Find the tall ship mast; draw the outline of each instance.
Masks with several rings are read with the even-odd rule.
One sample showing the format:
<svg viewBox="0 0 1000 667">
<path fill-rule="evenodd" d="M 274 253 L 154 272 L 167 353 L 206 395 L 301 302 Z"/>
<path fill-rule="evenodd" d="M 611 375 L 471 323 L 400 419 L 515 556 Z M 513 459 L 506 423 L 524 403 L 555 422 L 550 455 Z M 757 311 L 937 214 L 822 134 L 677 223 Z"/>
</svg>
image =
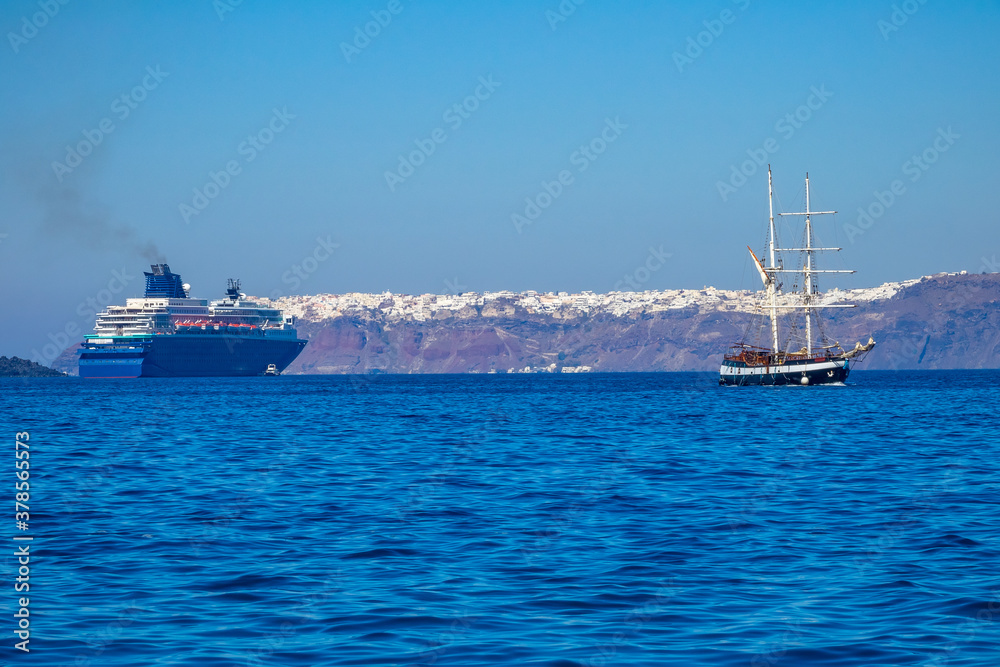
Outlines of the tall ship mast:
<svg viewBox="0 0 1000 667">
<path fill-rule="evenodd" d="M 840 273 L 854 273 L 854 270 L 817 269 L 816 254 L 828 252 L 839 252 L 841 248 L 816 246 L 811 216 L 832 214 L 836 211 L 811 211 L 809 175 L 805 181 L 805 211 L 778 215 L 805 219 L 801 247 L 780 248 L 775 222 L 772 175 L 768 166 L 769 221 L 766 253 L 762 262 L 748 245 L 754 265 L 764 285 L 763 301 L 758 312 L 766 311 L 769 322 L 769 334 L 765 344 L 758 316 L 752 319 L 741 340 L 724 355 L 719 381 L 720 385 L 780 385 L 795 384 L 808 385 L 842 383 L 848 378 L 851 361 L 860 361 L 876 344 L 872 337 L 864 346 L 859 342 L 849 351 L 826 337 L 820 311 L 829 308 L 854 308 L 853 304 L 820 304 L 817 274 Z M 785 268 L 785 258 L 798 257 L 797 268 Z M 792 276 L 792 290 L 783 292 L 784 276 Z"/>
<path fill-rule="evenodd" d="M 145 274 L 145 292 L 143 298 L 128 298 L 125 306 L 109 306 L 98 315 L 93 334 L 87 334 L 79 352 L 79 373 L 80 377 L 123 378 L 148 377 L 209 377 L 275 375 L 286 368 L 301 352 L 308 342 L 298 338 L 293 317 L 285 317 L 281 310 L 249 300 L 240 290 L 240 280 L 230 279 L 224 298 L 210 301 L 189 296 L 189 286 L 183 283 L 180 275 L 172 272 L 167 264 L 155 264 Z"/>
</svg>

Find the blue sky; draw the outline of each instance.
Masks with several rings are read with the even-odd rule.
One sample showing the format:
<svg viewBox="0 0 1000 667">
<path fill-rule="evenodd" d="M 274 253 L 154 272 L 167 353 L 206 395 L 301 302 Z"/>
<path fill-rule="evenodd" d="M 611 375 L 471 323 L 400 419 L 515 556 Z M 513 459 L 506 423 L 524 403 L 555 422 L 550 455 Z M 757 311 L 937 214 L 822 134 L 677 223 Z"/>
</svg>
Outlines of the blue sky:
<svg viewBox="0 0 1000 667">
<path fill-rule="evenodd" d="M 0 303 L 8 317 L 0 353 L 27 356 L 71 325 L 92 326 L 80 304 L 97 297 L 123 268 L 134 277 L 114 297 L 139 295 L 152 244 L 202 297 L 222 294 L 227 276 L 239 276 L 249 294 L 379 291 L 433 293 L 460 290 L 609 291 L 655 252 L 671 256 L 642 288 L 756 288 L 744 246 L 761 247 L 767 213 L 766 172 L 748 159 L 771 162 L 780 209 L 800 208 L 805 171 L 811 172 L 814 207 L 841 211 L 835 218 L 816 219 L 821 241 L 846 248 L 829 266 L 860 271 L 837 282 L 841 287 L 866 286 L 943 271 L 977 270 L 1000 254 L 995 158 L 1000 152 L 998 2 L 850 2 L 813 4 L 748 0 L 665 3 L 550 2 L 464 3 L 409 1 L 264 3 L 254 2 L 99 3 L 10 0 L 0 10 L 0 65 L 5 103 L 0 106 L 0 267 L 5 285 Z M 529 224 L 527 198 L 546 205 Z M 859 227 L 859 207 L 878 214 Z M 732 180 L 733 167 L 753 174 Z M 79 163 L 66 150 L 82 147 Z"/>
</svg>

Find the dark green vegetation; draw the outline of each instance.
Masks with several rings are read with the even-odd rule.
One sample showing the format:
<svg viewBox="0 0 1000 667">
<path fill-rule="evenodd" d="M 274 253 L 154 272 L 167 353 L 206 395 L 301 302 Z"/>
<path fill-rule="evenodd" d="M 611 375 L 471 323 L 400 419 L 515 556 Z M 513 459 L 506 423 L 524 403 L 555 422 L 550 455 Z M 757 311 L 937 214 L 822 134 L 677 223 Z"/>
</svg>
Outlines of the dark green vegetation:
<svg viewBox="0 0 1000 667">
<path fill-rule="evenodd" d="M 0 356 L 0 377 L 58 377 L 65 376 L 66 374 L 48 367 L 15 356 L 10 358 L 4 356 Z"/>
</svg>

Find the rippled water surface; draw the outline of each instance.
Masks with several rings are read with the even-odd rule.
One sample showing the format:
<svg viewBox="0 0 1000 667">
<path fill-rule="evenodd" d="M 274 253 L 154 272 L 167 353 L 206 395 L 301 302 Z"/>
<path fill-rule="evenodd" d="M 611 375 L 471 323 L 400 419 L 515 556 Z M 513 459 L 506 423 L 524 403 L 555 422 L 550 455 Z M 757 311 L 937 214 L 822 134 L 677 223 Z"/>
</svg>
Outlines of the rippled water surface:
<svg viewBox="0 0 1000 667">
<path fill-rule="evenodd" d="M 15 431 L 31 432 L 32 652 L 26 657 L 13 650 L 14 556 L 4 555 L 2 652 L 4 664 L 73 665 L 832 665 L 1000 665 L 1000 448 L 998 434 L 1000 372 L 857 373 L 841 387 L 719 388 L 710 374 L 504 376 L 310 377 L 136 381 L 47 379 L 0 381 L 0 421 L 12 446 Z M 14 447 L 8 455 L 10 505 L 13 516 Z"/>
</svg>

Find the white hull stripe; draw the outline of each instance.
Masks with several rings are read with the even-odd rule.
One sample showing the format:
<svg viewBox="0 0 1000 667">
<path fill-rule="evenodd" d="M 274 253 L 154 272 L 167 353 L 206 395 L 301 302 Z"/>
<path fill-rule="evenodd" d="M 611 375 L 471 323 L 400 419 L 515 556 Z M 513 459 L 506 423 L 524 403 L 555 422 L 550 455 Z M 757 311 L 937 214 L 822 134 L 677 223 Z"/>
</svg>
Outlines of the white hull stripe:
<svg viewBox="0 0 1000 667">
<path fill-rule="evenodd" d="M 738 367 L 723 365 L 720 370 L 720 375 L 758 375 L 781 374 L 800 374 L 804 372 L 834 370 L 847 366 L 847 362 L 827 361 L 806 364 L 766 366 Z"/>
</svg>

